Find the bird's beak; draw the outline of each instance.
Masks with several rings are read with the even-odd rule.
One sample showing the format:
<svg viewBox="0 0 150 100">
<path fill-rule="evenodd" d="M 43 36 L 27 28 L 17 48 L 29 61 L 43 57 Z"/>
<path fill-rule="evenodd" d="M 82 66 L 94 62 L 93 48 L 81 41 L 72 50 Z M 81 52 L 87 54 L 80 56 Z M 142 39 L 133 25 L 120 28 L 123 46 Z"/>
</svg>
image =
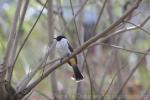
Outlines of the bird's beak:
<svg viewBox="0 0 150 100">
<path fill-rule="evenodd" d="M 52 38 L 55 39 L 57 38 Z"/>
</svg>

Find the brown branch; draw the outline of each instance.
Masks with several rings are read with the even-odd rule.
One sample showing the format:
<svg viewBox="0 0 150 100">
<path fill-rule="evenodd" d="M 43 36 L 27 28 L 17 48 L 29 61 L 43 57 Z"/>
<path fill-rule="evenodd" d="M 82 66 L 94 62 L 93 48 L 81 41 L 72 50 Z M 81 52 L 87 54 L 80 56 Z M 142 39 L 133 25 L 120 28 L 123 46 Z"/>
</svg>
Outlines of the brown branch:
<svg viewBox="0 0 150 100">
<path fill-rule="evenodd" d="M 16 33 L 17 25 L 20 14 L 22 2 L 22 0 L 18 0 L 16 9 L 13 21 L 11 30 L 9 35 L 9 39 L 8 40 L 5 54 L 3 59 L 3 63 L 4 67 L 9 68 L 10 66 L 11 58 L 10 60 L 12 50 L 12 46 L 14 42 L 14 40 Z M 8 78 L 7 80 L 9 80 Z"/>
<path fill-rule="evenodd" d="M 132 70 L 131 72 L 123 84 L 120 88 L 118 92 L 116 97 L 113 99 L 117 99 L 120 94 L 129 80 L 132 76 L 141 63 L 150 50 L 150 48 L 146 51 L 148 52 L 144 54 L 136 65 Z M 137 27 L 138 28 L 139 28 L 145 32 L 148 33 L 150 33 L 146 31 L 141 27 L 139 27 L 142 26 L 144 26 L 146 23 L 146 21 L 147 23 L 150 17 L 149 17 L 139 26 L 137 26 L 137 25 L 134 24 L 130 22 L 129 23 Z"/>
<path fill-rule="evenodd" d="M 44 2 L 43 4 L 40 0 L 35 0 L 42 6 L 44 6 Z M 59 12 L 53 9 L 53 13 L 57 15 L 59 15 Z M 49 7 L 45 6 L 46 9 L 49 9 L 47 8 Z"/>
<path fill-rule="evenodd" d="M 34 91 L 36 92 L 40 95 L 44 97 L 44 98 L 48 100 L 52 100 L 53 99 L 49 97 L 45 94 L 37 90 Z"/>
<path fill-rule="evenodd" d="M 21 45 L 21 47 L 19 48 L 18 52 L 14 61 L 14 60 L 13 67 L 15 64 L 18 58 L 20 53 L 20 54 L 24 46 L 27 41 L 30 35 L 30 36 L 35 26 L 35 27 L 41 15 L 42 15 L 42 13 L 48 1 L 48 0 L 46 1 L 45 5 L 43 7 L 37 19 L 36 19 L 36 21 L 35 21 L 34 25 L 32 27 L 30 30 L 27 36 L 26 37 Z M 26 86 L 28 82 L 24 82 L 27 79 L 25 78 L 26 79 L 20 82 L 19 84 L 17 85 L 17 89 L 20 90 L 20 88 L 23 88 L 24 87 L 24 85 Z M 26 76 L 27 77 L 29 78 L 29 81 L 31 77 L 28 77 L 28 75 Z M 38 71 L 35 69 L 34 72 Z M 23 83 L 27 83 L 23 85 Z M 23 85 L 22 87 L 20 86 Z M 41 65 L 40 63 L 39 65 Z M 35 73 L 32 73 L 35 74 Z M 31 74 L 32 77 L 32 74 Z M 43 62 L 42 63 L 43 64 Z M 20 83 L 22 83 L 20 84 Z M 46 57 L 45 57 L 46 58 Z M 45 60 L 45 59 L 44 59 Z M 34 75 L 33 75 L 34 76 Z M 23 83 L 22 82 L 23 82 Z"/>
<path fill-rule="evenodd" d="M 56 42 L 56 41 L 50 46 L 52 47 L 48 48 L 48 50 L 45 54 L 42 60 L 37 66 L 38 67 L 34 67 L 34 69 L 28 74 L 17 84 L 16 89 L 17 89 L 16 92 L 18 92 L 24 89 L 28 84 L 32 78 L 37 72 L 39 70 L 45 68 L 45 66 L 47 66 L 59 60 L 60 60 L 60 58 L 53 60 L 46 64 L 45 64 L 47 60 L 48 56 L 53 50 L 54 46 L 55 48 Z"/>
<path fill-rule="evenodd" d="M 53 0 L 48 0 L 48 4 L 47 9 L 48 13 L 47 11 L 48 20 L 47 18 L 48 28 L 48 36 L 49 44 L 52 45 L 52 43 L 54 36 L 54 28 L 55 18 L 53 16 Z M 51 84 L 53 99 L 55 100 L 59 100 L 59 91 L 57 81 L 56 75 L 56 71 L 54 71 L 50 76 Z M 51 53 L 47 54 L 49 55 L 49 59 L 50 59 L 54 58 L 55 54 L 54 55 L 54 50 L 52 50 Z M 45 68 L 44 66 L 42 76 L 44 74 Z"/>
<path fill-rule="evenodd" d="M 18 43 L 20 36 L 23 24 L 25 16 L 29 2 L 29 0 L 26 0 L 24 5 L 23 8 L 23 9 L 20 20 L 17 32 L 16 33 L 16 34 L 13 45 L 12 46 L 12 50 L 11 54 L 12 52 L 11 56 L 12 54 L 11 59 L 10 69 L 7 70 L 9 70 L 8 75 L 7 77 L 9 78 L 7 78 L 10 84 L 11 82 L 11 81 L 13 74 L 12 76 L 14 66 L 13 63 L 14 63 L 14 59 L 16 55 L 18 44 Z"/>
<path fill-rule="evenodd" d="M 66 25 L 62 33 L 64 34 L 65 31 L 66 33 L 66 31 L 70 25 L 78 15 L 83 9 L 87 3 L 88 1 L 89 0 L 85 0 L 85 1 L 78 11 L 77 12 L 73 17 L 70 22 Z"/>
<path fill-rule="evenodd" d="M 83 5 L 81 4 L 77 4 L 79 5 L 73 5 L 73 8 L 79 8 Z M 98 2 L 94 1 L 91 1 L 87 4 L 89 5 L 90 4 L 94 4 L 95 3 L 96 4 Z M 70 6 L 66 5 L 61 6 L 64 8 L 70 9 Z M 43 6 L 44 4 L 40 1 L 42 0 L 36 0 L 39 4 Z M 58 8 L 60 6 L 54 5 L 54 8 Z M 46 8 L 47 8 L 47 7 L 46 6 Z"/>
<path fill-rule="evenodd" d="M 150 54 L 146 52 L 139 52 L 139 51 L 135 51 L 135 50 L 129 50 L 129 49 L 126 49 L 121 47 L 115 46 L 115 45 L 106 44 L 106 43 L 95 43 L 90 46 L 91 47 L 91 46 L 95 46 L 95 45 L 104 45 L 104 46 L 110 46 L 110 47 L 117 48 L 117 49 L 122 49 L 122 50 L 125 50 L 130 52 L 134 52 L 139 54 Z M 140 25 L 135 25 L 133 27 L 128 27 L 125 29 L 117 31 L 119 33 L 120 32 L 122 33 L 122 32 L 131 31 L 132 30 L 138 29 L 139 27 L 142 28 L 142 26 L 144 26 L 146 24 L 146 22 L 148 22 L 149 17 L 144 20 Z M 107 94 L 115 78 L 117 75 L 118 72 L 116 72 L 115 76 L 113 78 L 108 88 L 107 89 L 103 96 L 102 96 L 102 98 L 101 98 L 103 100 L 107 93 Z M 118 71 L 122 70 L 123 69 L 123 67 L 119 70 Z M 141 26 L 141 27 L 140 26 Z"/>
<path fill-rule="evenodd" d="M 104 100 L 105 95 L 106 96 L 110 89 L 113 83 L 119 72 L 121 72 L 121 70 L 122 70 L 126 67 L 124 66 L 120 68 L 114 75 L 107 89 L 104 93 L 104 94 L 101 98 L 100 100 Z"/>
<path fill-rule="evenodd" d="M 101 17 L 103 13 L 105 7 L 108 0 L 105 0 L 101 9 L 98 17 L 94 28 L 93 31 L 93 33 L 95 33 L 98 25 L 100 22 Z"/>
<path fill-rule="evenodd" d="M 40 82 L 45 78 L 52 72 L 58 68 L 60 66 L 65 63 L 70 59 L 84 50 L 91 44 L 97 41 L 98 39 L 100 43 L 101 42 L 102 42 L 111 37 L 117 34 L 120 34 L 118 33 L 111 33 L 108 35 L 102 38 L 101 37 L 102 35 L 108 33 L 119 24 L 128 16 L 128 14 L 132 13 L 139 5 L 139 3 L 143 0 L 136 0 L 136 1 L 132 8 L 128 11 L 120 18 L 109 27 L 100 34 L 98 34 L 95 36 L 91 38 L 87 41 L 80 47 L 71 54 L 68 58 L 64 59 L 63 59 L 61 63 L 60 62 L 55 64 L 51 66 L 51 68 L 46 71 L 43 75 L 43 76 L 39 78 L 26 87 L 23 91 L 19 91 L 19 93 L 17 95 L 21 96 L 19 97 L 21 98 L 28 93 Z"/>
<path fill-rule="evenodd" d="M 92 78 L 90 74 L 89 68 L 86 57 L 84 51 L 83 54 L 85 60 L 87 72 L 90 82 L 91 96 L 91 100 L 93 99 L 93 87 L 92 84 L 93 86 L 92 82 Z M 81 42 L 79 38 L 79 35 L 77 27 L 76 19 L 74 18 L 73 22 L 74 22 L 76 32 L 78 41 L 80 46 L 81 46 Z M 72 15 L 75 16 L 74 9 L 73 8 L 72 1 L 70 0 L 71 9 L 72 11 Z"/>
<path fill-rule="evenodd" d="M 125 18 L 127 18 L 139 5 L 142 0 L 135 0 L 135 1 L 132 7 L 121 17 L 114 23 L 108 28 L 103 32 L 101 34 L 99 37 L 96 38 L 98 38 L 104 36 L 107 32 L 107 34 L 113 29 L 115 29 L 113 28 L 119 25 L 119 24 L 125 20 Z"/>
<path fill-rule="evenodd" d="M 150 94 L 149 96 L 150 84 L 144 93 L 140 100 L 145 100 L 145 97 L 148 96 L 149 98 Z"/>
<path fill-rule="evenodd" d="M 118 91 L 114 99 L 116 100 L 120 94 L 121 93 L 128 82 L 129 80 L 137 69 L 141 63 L 144 59 L 147 54 L 144 54 L 140 59 L 139 61 L 131 71 L 131 72 L 127 78 Z M 148 53 L 150 51 L 150 47 L 147 51 Z"/>
<path fill-rule="evenodd" d="M 123 21 L 125 22 L 133 25 L 137 27 L 141 30 L 148 34 L 149 36 L 150 34 L 150 32 L 146 30 L 143 28 L 142 29 L 142 25 L 144 25 L 147 21 L 148 23 L 148 21 L 150 17 L 149 17 L 139 26 L 133 23 L 128 21 Z M 145 23 L 145 21 L 146 21 L 146 22 Z"/>
<path fill-rule="evenodd" d="M 135 50 L 127 49 L 120 46 L 113 45 L 105 43 L 95 43 L 91 46 L 101 45 L 114 48 L 122 50 L 129 52 L 131 52 L 139 54 L 145 54 L 150 55 L 150 53 L 137 51 Z"/>
<path fill-rule="evenodd" d="M 14 66 L 19 56 L 19 55 L 21 52 L 24 46 L 31 34 L 39 19 L 42 14 L 43 11 L 46 5 L 48 0 L 47 0 L 40 13 L 38 17 L 30 30 L 26 37 L 21 45 L 21 47 L 19 49 L 14 61 L 13 66 Z"/>
</svg>

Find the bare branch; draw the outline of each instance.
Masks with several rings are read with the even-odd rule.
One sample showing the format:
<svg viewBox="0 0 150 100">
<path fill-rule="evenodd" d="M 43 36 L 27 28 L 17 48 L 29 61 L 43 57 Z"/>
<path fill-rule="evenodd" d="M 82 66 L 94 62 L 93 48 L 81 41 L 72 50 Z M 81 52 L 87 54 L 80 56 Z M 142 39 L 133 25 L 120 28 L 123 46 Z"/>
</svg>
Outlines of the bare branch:
<svg viewBox="0 0 150 100">
<path fill-rule="evenodd" d="M 16 55 L 18 44 L 18 43 L 20 36 L 22 28 L 22 27 L 24 20 L 27 9 L 29 2 L 29 0 L 26 0 L 24 5 L 23 8 L 22 14 L 20 20 L 17 32 L 16 33 L 15 40 L 14 38 L 14 43 L 12 45 L 12 50 L 10 60 L 11 58 L 10 66 L 8 67 L 11 67 L 7 70 L 9 71 L 8 74 L 7 78 L 8 77 L 7 79 L 9 80 L 10 83 L 12 78 L 13 74 L 12 76 L 14 66 L 13 63 L 14 63 L 14 59 Z"/>
<path fill-rule="evenodd" d="M 55 46 L 56 45 L 56 41 L 50 46 L 52 47 L 48 48 L 48 50 L 45 54 L 42 60 L 37 66 L 38 67 L 34 67 L 34 69 L 22 79 L 23 80 L 19 82 L 16 87 L 17 90 L 16 91 L 18 92 L 25 88 L 28 84 L 32 78 L 37 72 L 39 70 L 45 68 L 45 66 L 48 66 L 50 64 L 54 63 L 54 62 L 59 60 L 61 58 L 53 60 L 46 64 L 45 64 L 47 60 L 48 56 L 53 50 L 53 49 Z"/>
<path fill-rule="evenodd" d="M 93 30 L 93 34 L 94 33 L 96 32 L 96 29 L 98 25 L 100 22 L 101 17 L 103 13 L 105 7 L 108 0 L 105 0 L 101 9 L 99 15 L 97 19 L 96 24 Z"/>
<path fill-rule="evenodd" d="M 139 26 L 131 22 L 125 21 L 127 23 L 131 24 L 135 26 L 149 35 L 150 35 L 150 32 L 149 32 L 141 27 L 142 26 L 147 22 L 148 22 L 148 21 L 150 17 L 150 16 L 148 17 L 147 17 L 145 21 Z"/>
<path fill-rule="evenodd" d="M 21 45 L 21 47 L 20 47 L 16 56 L 14 62 L 12 66 L 14 66 L 19 56 L 19 55 L 21 52 L 24 46 L 31 34 L 39 19 L 42 14 L 43 11 L 46 5 L 48 0 L 47 0 L 40 13 L 34 24 L 30 30 L 28 34 Z"/>
<path fill-rule="evenodd" d="M 85 1 L 81 7 L 73 17 L 70 22 L 66 25 L 62 33 L 66 32 L 66 31 L 70 25 L 78 15 L 83 9 L 87 3 L 88 1 L 89 0 L 85 0 Z"/>
<path fill-rule="evenodd" d="M 48 100 L 53 100 L 45 94 L 37 90 L 34 91 L 36 92 Z"/>
<path fill-rule="evenodd" d="M 101 98 L 101 100 L 104 100 L 105 95 L 106 96 L 110 89 L 115 79 L 119 72 L 121 72 L 121 70 L 122 70 L 126 67 L 124 66 L 122 67 L 116 72 L 111 81 L 107 89 L 104 93 L 104 94 Z"/>
<path fill-rule="evenodd" d="M 137 51 L 135 50 L 127 49 L 120 46 L 113 45 L 104 43 L 95 43 L 91 46 L 102 45 L 114 48 L 127 51 L 130 52 L 136 53 L 139 54 L 145 54 L 150 55 L 150 53 Z"/>
<path fill-rule="evenodd" d="M 8 67 L 10 63 L 9 58 L 10 58 L 10 54 L 12 49 L 11 50 L 12 46 L 12 45 L 14 41 L 14 40 L 16 33 L 15 35 L 16 30 L 19 17 L 22 3 L 22 0 L 18 0 L 15 14 L 13 21 L 11 30 L 8 41 L 5 54 L 3 59 L 4 63 L 3 61 L 4 66 Z"/>
<path fill-rule="evenodd" d="M 45 5 L 43 7 L 37 19 L 36 20 L 33 26 L 32 27 L 27 36 L 21 45 L 21 47 L 19 49 L 18 53 L 17 54 L 13 64 L 13 67 L 15 64 L 19 56 L 19 55 L 25 44 L 27 42 L 28 39 L 31 34 L 35 26 L 35 27 L 48 1 L 48 0 L 46 2 Z M 28 77 L 28 75 L 26 76 L 26 78 L 23 79 L 17 86 L 17 91 L 24 87 L 24 85 L 26 86 L 28 82 L 31 80 L 31 79 L 37 71 L 37 69 L 34 70 L 34 73 L 30 74 L 30 77 Z M 27 79 L 26 79 L 27 77 L 30 78 L 28 79 L 29 81 L 27 81 Z M 45 59 L 44 60 L 46 60 L 47 59 L 47 57 L 44 57 Z M 42 63 L 38 65 L 42 65 L 43 64 L 43 60 Z M 27 83 L 23 85 L 23 83 Z M 24 82 L 26 80 L 26 82 Z M 23 83 L 22 83 L 23 82 Z M 21 86 L 22 85 L 22 86 Z"/>
<path fill-rule="evenodd" d="M 145 54 L 140 58 L 140 59 L 133 69 L 132 68 L 131 72 L 123 84 L 118 91 L 115 98 L 113 99 L 117 99 L 120 94 L 121 93 L 128 82 L 129 80 L 137 69 L 141 63 L 144 59 L 147 54 Z M 147 51 L 147 53 L 150 51 L 150 47 Z"/>
<path fill-rule="evenodd" d="M 22 91 L 18 91 L 20 92 L 16 95 L 20 95 L 20 98 L 24 96 L 26 94 L 31 91 L 32 87 L 33 88 L 40 82 L 45 78 L 52 72 L 60 66 L 65 63 L 70 59 L 87 48 L 89 45 L 97 41 L 98 39 L 100 43 L 101 42 L 102 42 L 111 37 L 119 33 L 110 33 L 109 35 L 102 38 L 101 37 L 102 35 L 108 33 L 119 24 L 125 19 L 128 15 L 129 14 L 135 10 L 138 6 L 139 4 L 142 0 L 136 0 L 135 4 L 133 5 L 129 11 L 128 11 L 120 18 L 109 27 L 104 31 L 100 34 L 98 34 L 95 36 L 91 38 L 87 41 L 80 47 L 76 50 L 68 57 L 65 59 L 63 59 L 61 63 L 59 62 L 55 64 L 43 74 L 43 76 L 39 78 L 29 85 Z"/>
<path fill-rule="evenodd" d="M 92 82 L 92 78 L 90 74 L 89 67 L 87 63 L 87 61 L 84 51 L 83 54 L 85 60 L 87 72 L 90 82 L 91 96 L 91 100 L 93 99 L 93 91 Z M 78 31 L 77 26 L 77 25 L 75 17 L 73 21 L 74 23 L 76 32 L 78 41 L 80 46 L 81 46 L 81 41 L 80 40 Z M 71 0 L 70 1 L 71 8 L 72 12 L 72 15 L 75 16 L 73 7 L 72 2 Z"/>
</svg>

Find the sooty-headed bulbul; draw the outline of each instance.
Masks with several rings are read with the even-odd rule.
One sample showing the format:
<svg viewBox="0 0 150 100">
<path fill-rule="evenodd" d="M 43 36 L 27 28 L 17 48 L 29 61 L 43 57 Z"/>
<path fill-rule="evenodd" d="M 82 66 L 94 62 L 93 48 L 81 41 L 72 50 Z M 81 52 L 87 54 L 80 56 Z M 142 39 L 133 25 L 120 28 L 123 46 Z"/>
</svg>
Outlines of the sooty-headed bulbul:
<svg viewBox="0 0 150 100">
<path fill-rule="evenodd" d="M 65 57 L 69 55 L 73 52 L 73 48 L 71 46 L 69 42 L 65 36 L 58 36 L 55 38 L 53 39 L 56 39 L 57 43 L 56 44 L 56 48 L 58 52 L 61 57 Z M 68 61 L 68 63 L 71 67 L 72 66 L 74 73 L 73 77 L 71 78 L 74 79 L 77 81 L 80 81 L 84 79 L 84 78 L 79 69 L 77 63 L 77 57 L 76 56 L 72 58 Z"/>
</svg>

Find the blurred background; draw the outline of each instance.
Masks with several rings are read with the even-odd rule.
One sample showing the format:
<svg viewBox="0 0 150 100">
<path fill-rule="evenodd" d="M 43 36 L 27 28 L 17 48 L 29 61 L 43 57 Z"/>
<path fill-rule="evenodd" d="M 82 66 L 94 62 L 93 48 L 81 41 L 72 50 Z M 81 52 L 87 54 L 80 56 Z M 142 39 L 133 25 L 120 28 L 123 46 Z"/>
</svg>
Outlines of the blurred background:
<svg viewBox="0 0 150 100">
<path fill-rule="evenodd" d="M 49 100 L 53 99 L 70 100 L 79 99 L 86 100 L 90 98 L 91 91 L 89 77 L 86 68 L 88 66 L 93 86 L 92 85 L 93 90 L 94 98 L 104 95 L 105 92 L 108 88 L 113 78 L 113 81 L 113 82 L 106 96 L 109 98 L 115 95 L 120 87 L 128 76 L 132 69 L 135 67 L 139 60 L 143 55 L 142 53 L 147 51 L 148 48 L 150 48 L 150 35 L 140 29 L 137 29 L 133 31 L 129 31 L 108 39 L 103 44 L 99 43 L 95 45 L 88 48 L 85 52 L 86 60 L 84 58 L 83 54 L 78 54 L 78 62 L 80 69 L 85 77 L 84 81 L 77 83 L 70 78 L 72 74 L 71 71 L 73 69 L 68 69 L 69 65 L 65 64 L 61 67 L 57 69 L 54 73 L 45 79 L 39 84 L 34 89 L 28 99 L 31 100 Z M 86 41 L 93 36 L 102 32 L 114 22 L 128 10 L 135 0 L 107 0 L 106 5 L 103 12 L 100 20 L 96 28 L 95 27 L 100 12 L 103 6 L 105 0 L 88 0 L 85 5 L 86 0 L 72 0 L 72 4 L 75 14 L 79 11 L 81 7 L 85 4 L 84 8 L 80 11 L 76 18 L 77 26 L 77 30 L 72 20 L 73 16 L 72 11 L 70 4 L 70 0 L 53 0 L 53 8 L 54 12 L 53 17 L 54 21 L 53 30 L 54 37 L 64 34 L 69 40 L 74 48 L 75 49 L 77 48 Z M 42 15 L 39 20 L 30 37 L 22 51 L 16 64 L 13 74 L 13 82 L 14 86 L 27 74 L 34 68 L 41 59 L 45 53 L 47 48 L 48 40 L 47 9 L 45 8 Z M 142 62 L 130 80 L 129 80 L 122 93 L 127 99 L 132 100 L 141 97 L 146 93 L 150 94 L 149 93 L 150 81 L 150 55 L 147 55 Z M 3 60 L 4 53 L 11 27 L 16 7 L 17 0 L 0 0 L 0 59 Z M 30 0 L 21 32 L 19 43 L 21 44 L 27 35 L 32 26 L 37 18 L 46 0 Z M 128 17 L 128 21 L 138 25 L 147 18 L 150 14 L 150 0 L 143 0 L 138 9 L 136 9 L 132 15 Z M 115 30 L 118 30 L 124 28 L 134 26 L 130 23 L 123 23 L 125 24 Z M 145 31 L 150 31 L 150 22 L 148 22 L 143 27 Z M 40 76 L 42 72 L 38 72 L 33 79 L 33 80 Z M 56 51 L 54 54 L 55 58 L 59 57 Z M 124 48 L 129 50 L 120 49 L 118 48 Z M 79 34 L 80 44 L 78 38 Z M 52 82 L 54 80 L 57 82 Z"/>
</svg>

